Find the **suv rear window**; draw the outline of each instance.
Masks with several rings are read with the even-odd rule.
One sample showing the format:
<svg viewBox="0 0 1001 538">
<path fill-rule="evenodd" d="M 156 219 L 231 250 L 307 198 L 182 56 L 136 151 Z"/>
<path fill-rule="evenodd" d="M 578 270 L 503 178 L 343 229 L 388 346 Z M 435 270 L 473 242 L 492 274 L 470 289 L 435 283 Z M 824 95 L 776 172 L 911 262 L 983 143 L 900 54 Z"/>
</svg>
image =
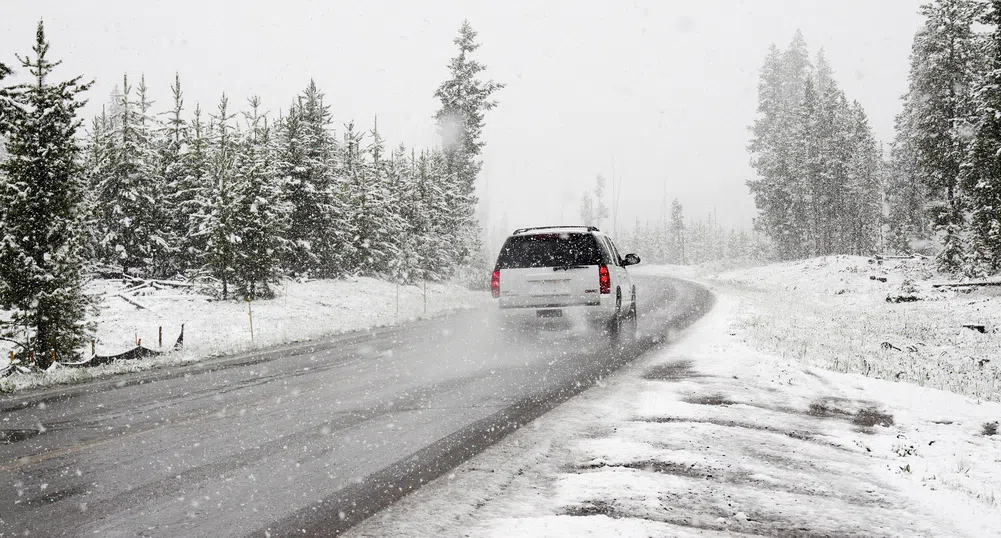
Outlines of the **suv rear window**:
<svg viewBox="0 0 1001 538">
<path fill-rule="evenodd" d="M 576 233 L 568 234 L 541 234 L 509 237 L 502 248 L 497 263 L 497 269 L 575 266 L 590 266 L 605 263 L 601 250 L 593 235 Z"/>
</svg>

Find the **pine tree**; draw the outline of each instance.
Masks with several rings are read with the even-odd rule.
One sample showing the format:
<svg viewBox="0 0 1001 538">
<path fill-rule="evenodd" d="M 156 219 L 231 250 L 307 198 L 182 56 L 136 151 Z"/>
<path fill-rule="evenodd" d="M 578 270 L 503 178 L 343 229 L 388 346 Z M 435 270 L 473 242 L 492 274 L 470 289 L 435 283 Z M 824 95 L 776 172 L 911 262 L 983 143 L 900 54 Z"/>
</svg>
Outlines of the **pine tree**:
<svg viewBox="0 0 1001 538">
<path fill-rule="evenodd" d="M 188 218 L 194 211 L 194 204 L 200 186 L 187 169 L 186 154 L 189 149 L 189 126 L 183 117 L 184 107 L 183 95 L 179 75 L 175 73 L 175 79 L 171 87 L 173 105 L 170 111 L 166 113 L 166 120 L 158 137 L 157 147 L 159 168 L 156 174 L 161 178 L 164 194 L 161 198 L 161 209 L 164 217 L 163 230 L 169 246 L 169 259 L 165 265 L 165 272 L 179 273 L 195 265 L 194 257 L 187 253 L 189 225 Z"/>
<path fill-rule="evenodd" d="M 882 153 L 871 131 L 866 113 L 860 103 L 854 102 L 851 108 L 848 154 L 846 160 L 848 175 L 838 217 L 840 229 L 839 237 L 844 246 L 838 251 L 859 255 L 870 254 L 878 251 L 881 230 L 883 223 L 883 213 L 881 193 L 884 174 Z"/>
<path fill-rule="evenodd" d="M 888 226 L 887 247 L 896 252 L 909 255 L 930 238 L 927 215 L 924 207 L 927 196 L 925 187 L 916 173 L 917 167 L 913 115 L 916 111 L 916 106 L 912 103 L 905 102 L 903 110 L 895 119 L 895 138 L 890 149 L 890 155 L 886 170 L 887 176 L 885 192 L 888 209 Z M 905 101 L 915 99 L 915 95 L 906 95 Z"/>
<path fill-rule="evenodd" d="M 90 86 L 78 77 L 59 83 L 49 82 L 53 69 L 61 63 L 48 60 L 49 43 L 45 39 L 43 24 L 39 21 L 33 50 L 35 57 L 19 58 L 21 64 L 33 77 L 32 82 L 5 88 L 2 98 L 15 106 L 4 106 L 3 129 L 8 136 L 7 149 L 12 158 L 0 165 L 0 305 L 14 314 L 2 330 L 9 339 L 23 327 L 29 334 L 21 355 L 33 351 L 41 367 L 47 366 L 51 355 L 64 358 L 75 355 L 89 333 L 85 318 L 88 301 L 82 290 L 85 276 L 84 173 L 80 164 L 81 150 L 75 136 L 82 123 L 75 116 L 84 103 L 78 96 Z"/>
<path fill-rule="evenodd" d="M 751 128 L 752 138 L 748 148 L 752 155 L 752 165 L 756 169 L 758 178 L 749 181 L 748 185 L 760 214 L 758 223 L 775 242 L 781 259 L 793 259 L 807 255 L 810 236 L 808 184 L 804 184 L 805 165 L 810 146 L 804 145 L 803 132 L 812 117 L 812 112 L 804 115 L 802 108 L 805 103 L 815 104 L 815 99 L 807 97 L 811 66 L 804 38 L 798 31 L 789 47 L 784 53 L 772 45 L 760 73 L 758 116 Z"/>
<path fill-rule="evenodd" d="M 286 187 L 286 200 L 291 204 L 292 210 L 289 234 L 290 246 L 288 268 L 298 274 L 314 274 L 325 277 L 337 276 L 343 272 L 344 245 L 347 239 L 343 219 L 343 200 L 338 198 L 337 158 L 338 150 L 331 127 L 331 113 L 315 83 L 311 81 L 304 93 L 297 100 L 281 123 L 277 165 Z"/>
<path fill-rule="evenodd" d="M 85 139 L 83 168 L 85 176 L 85 206 L 88 253 L 88 260 L 97 261 L 101 259 L 100 241 L 102 237 L 101 232 L 101 223 L 100 188 L 107 174 L 110 161 L 110 138 L 112 134 L 111 121 L 102 107 L 102 114 L 94 118 Z"/>
<path fill-rule="evenodd" d="M 166 246 L 161 226 L 163 222 L 156 199 L 159 195 L 160 182 L 156 175 L 155 154 L 152 148 L 152 119 L 148 116 L 149 104 L 145 99 L 145 90 L 141 91 L 139 103 L 131 99 L 131 88 L 126 75 L 123 79 L 121 98 L 112 121 L 114 130 L 108 141 L 109 162 L 106 174 L 103 174 L 99 197 L 102 214 L 101 244 L 106 258 L 122 267 L 123 272 L 137 271 L 141 273 L 154 272 L 158 267 Z"/>
<path fill-rule="evenodd" d="M 915 36 L 912 49 L 908 96 L 904 103 L 912 108 L 906 112 L 911 120 L 911 134 L 915 161 L 914 174 L 922 183 L 933 200 L 931 215 L 934 228 L 941 238 L 942 248 L 938 256 L 938 265 L 942 270 L 951 271 L 959 269 L 963 258 L 962 235 L 964 227 L 963 195 L 959 183 L 961 168 L 969 147 L 975 110 L 970 88 L 973 83 L 979 54 L 978 45 L 972 27 L 983 7 L 977 0 L 938 0 L 920 8 L 927 21 Z"/>
<path fill-rule="evenodd" d="M 997 273 L 1001 266 L 1001 0 L 992 0 L 988 10 L 983 16 L 980 22 L 993 27 L 990 37 L 990 57 L 989 70 L 976 96 L 979 121 L 969 161 L 964 173 L 963 186 L 968 194 L 972 234 L 968 272 L 981 275 Z"/>
<path fill-rule="evenodd" d="M 685 249 L 685 229 L 683 211 L 683 206 L 676 197 L 671 204 L 671 221 L 670 225 L 671 241 L 673 245 L 672 263 L 681 264 L 687 264 Z"/>
<path fill-rule="evenodd" d="M 211 126 L 203 123 L 200 105 L 196 104 L 188 129 L 182 131 L 183 140 L 182 144 L 187 150 L 181 154 L 181 172 L 183 176 L 179 186 L 173 190 L 175 197 L 172 201 L 177 214 L 174 223 L 177 230 L 186 230 L 186 234 L 180 238 L 178 252 L 178 262 L 184 270 L 201 270 L 207 247 L 207 236 L 200 231 L 202 216 L 206 214 L 212 188 L 209 158 Z"/>
<path fill-rule="evenodd" d="M 454 42 L 460 51 L 449 63 L 450 78 L 440 85 L 434 95 L 440 101 L 441 107 L 434 115 L 442 141 L 446 175 L 451 176 L 447 181 L 455 185 L 457 192 L 451 195 L 456 205 L 451 212 L 454 226 L 445 230 L 456 242 L 460 241 L 464 243 L 458 248 L 459 262 L 465 261 L 470 254 L 479 251 L 478 232 L 474 216 L 477 200 L 475 194 L 475 182 L 482 166 L 479 157 L 485 145 L 482 136 L 485 112 L 494 108 L 497 103 L 491 97 L 497 91 L 503 88 L 503 84 L 482 80 L 478 77 L 486 68 L 471 57 L 480 46 L 476 41 L 477 34 L 472 28 L 468 21 L 464 21 Z"/>
<path fill-rule="evenodd" d="M 249 99 L 250 111 L 244 114 L 248 129 L 246 134 L 240 142 L 235 160 L 233 177 L 234 209 L 232 216 L 235 240 L 234 245 L 232 278 L 239 295 L 248 299 L 272 298 L 275 294 L 269 285 L 280 280 L 284 238 L 288 223 L 288 204 L 282 199 L 281 186 L 277 179 L 267 120 L 260 112 L 260 98 L 255 96 Z"/>
<path fill-rule="evenodd" d="M 197 226 L 197 235 L 204 239 L 205 247 L 203 255 L 203 263 L 208 272 L 220 281 L 222 288 L 222 298 L 227 300 L 234 275 L 235 256 L 239 239 L 236 226 L 235 215 L 237 210 L 234 174 L 234 164 L 238 142 L 237 136 L 230 122 L 236 116 L 228 110 L 228 99 L 224 93 L 219 103 L 217 115 L 212 116 L 213 124 L 211 141 L 208 145 L 208 168 L 211 187 L 202 194 L 206 197 L 201 203 L 200 212 L 194 216 Z"/>
</svg>

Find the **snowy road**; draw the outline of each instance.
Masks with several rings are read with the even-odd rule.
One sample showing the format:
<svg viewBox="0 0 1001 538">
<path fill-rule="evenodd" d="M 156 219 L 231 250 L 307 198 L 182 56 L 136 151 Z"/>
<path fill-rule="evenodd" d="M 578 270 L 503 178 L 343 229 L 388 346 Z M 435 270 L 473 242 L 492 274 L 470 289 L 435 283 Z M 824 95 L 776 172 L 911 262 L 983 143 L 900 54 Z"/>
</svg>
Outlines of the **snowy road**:
<svg viewBox="0 0 1001 538">
<path fill-rule="evenodd" d="M 0 448 L 0 535 L 144 535 L 201 536 L 328 535 L 350 526 L 486 448 L 517 427 L 539 416 L 635 357 L 673 331 L 692 322 L 712 305 L 711 294 L 696 285 L 660 277 L 641 279 L 641 340 L 629 349 L 614 354 L 604 342 L 544 336 L 538 340 L 499 344 L 491 337 L 489 310 L 460 313 L 443 319 L 330 340 L 64 388 L 1 399 L 3 442 Z"/>
</svg>

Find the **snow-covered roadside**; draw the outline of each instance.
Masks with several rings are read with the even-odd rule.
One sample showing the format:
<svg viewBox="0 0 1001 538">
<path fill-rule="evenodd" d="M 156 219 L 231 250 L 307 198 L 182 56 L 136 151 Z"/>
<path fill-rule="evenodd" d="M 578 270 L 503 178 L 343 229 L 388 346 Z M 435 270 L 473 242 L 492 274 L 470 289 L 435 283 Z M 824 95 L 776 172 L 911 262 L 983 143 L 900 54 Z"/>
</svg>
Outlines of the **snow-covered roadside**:
<svg viewBox="0 0 1001 538">
<path fill-rule="evenodd" d="M 1001 401 L 1001 297 L 1001 287 L 934 289 L 931 284 L 946 279 L 935 273 L 933 259 L 879 260 L 856 256 L 833 256 L 716 273 L 703 273 L 698 280 L 741 298 L 739 321 L 747 342 L 753 347 L 822 368 L 943 389 L 977 398 Z M 675 268 L 651 268 L 646 271 L 676 274 Z M 887 298 L 898 299 L 902 296 L 915 302 L 889 302 Z M 969 329 L 963 325 L 980 326 L 985 332 Z"/>
<path fill-rule="evenodd" d="M 158 349 L 159 329 L 163 328 L 163 349 L 170 349 L 184 323 L 184 349 L 164 356 L 86 368 L 57 367 L 44 374 L 16 374 L 0 380 L 0 393 L 36 387 L 83 381 L 125 372 L 132 372 L 197 361 L 206 358 L 378 327 L 438 315 L 460 309 L 473 308 L 489 301 L 489 294 L 471 291 L 459 285 L 428 283 L 426 313 L 423 286 L 401 286 L 371 278 L 350 278 L 338 280 L 319 280 L 302 283 L 290 281 L 279 289 L 277 299 L 255 302 L 251 305 L 234 301 L 207 301 L 188 298 L 174 290 L 150 291 L 151 295 L 138 299 L 146 308 L 140 309 L 115 295 L 123 286 L 116 280 L 91 281 L 86 292 L 102 297 L 99 314 L 92 319 L 97 323 L 96 348 L 97 354 L 118 354 L 134 347 L 138 338 L 145 347 Z M 253 316 L 253 341 L 250 329 L 251 311 Z M 0 348 L 6 358 L 7 348 Z"/>
<path fill-rule="evenodd" d="M 735 535 L 942 536 L 989 536 L 1001 533 L 1001 515 L 996 496 L 1001 490 L 1001 439 L 980 434 L 982 423 L 1001 417 L 1001 404 L 977 402 L 960 395 L 917 386 L 816 369 L 797 360 L 760 352 L 745 344 L 747 328 L 741 324 L 741 298 L 723 292 L 716 309 L 673 346 L 643 358 L 609 380 L 579 396 L 354 529 L 352 536 L 731 536 Z"/>
</svg>

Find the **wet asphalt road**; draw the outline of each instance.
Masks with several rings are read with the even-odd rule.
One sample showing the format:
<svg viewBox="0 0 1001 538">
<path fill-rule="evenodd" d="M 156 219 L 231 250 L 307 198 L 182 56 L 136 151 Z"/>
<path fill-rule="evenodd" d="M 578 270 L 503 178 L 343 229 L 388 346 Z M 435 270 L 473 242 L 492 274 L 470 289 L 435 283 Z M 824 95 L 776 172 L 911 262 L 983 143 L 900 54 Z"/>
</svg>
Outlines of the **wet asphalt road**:
<svg viewBox="0 0 1001 538">
<path fill-rule="evenodd" d="M 710 292 L 691 283 L 660 277 L 639 278 L 640 336 L 633 344 L 618 349 L 602 339 L 553 333 L 498 339 L 493 328 L 494 309 L 487 308 L 397 327 L 68 387 L 4 397 L 0 405 L 0 536 L 43 536 L 327 536 L 339 533 L 450 469 L 604 377 L 700 317 L 713 305 Z"/>
</svg>

